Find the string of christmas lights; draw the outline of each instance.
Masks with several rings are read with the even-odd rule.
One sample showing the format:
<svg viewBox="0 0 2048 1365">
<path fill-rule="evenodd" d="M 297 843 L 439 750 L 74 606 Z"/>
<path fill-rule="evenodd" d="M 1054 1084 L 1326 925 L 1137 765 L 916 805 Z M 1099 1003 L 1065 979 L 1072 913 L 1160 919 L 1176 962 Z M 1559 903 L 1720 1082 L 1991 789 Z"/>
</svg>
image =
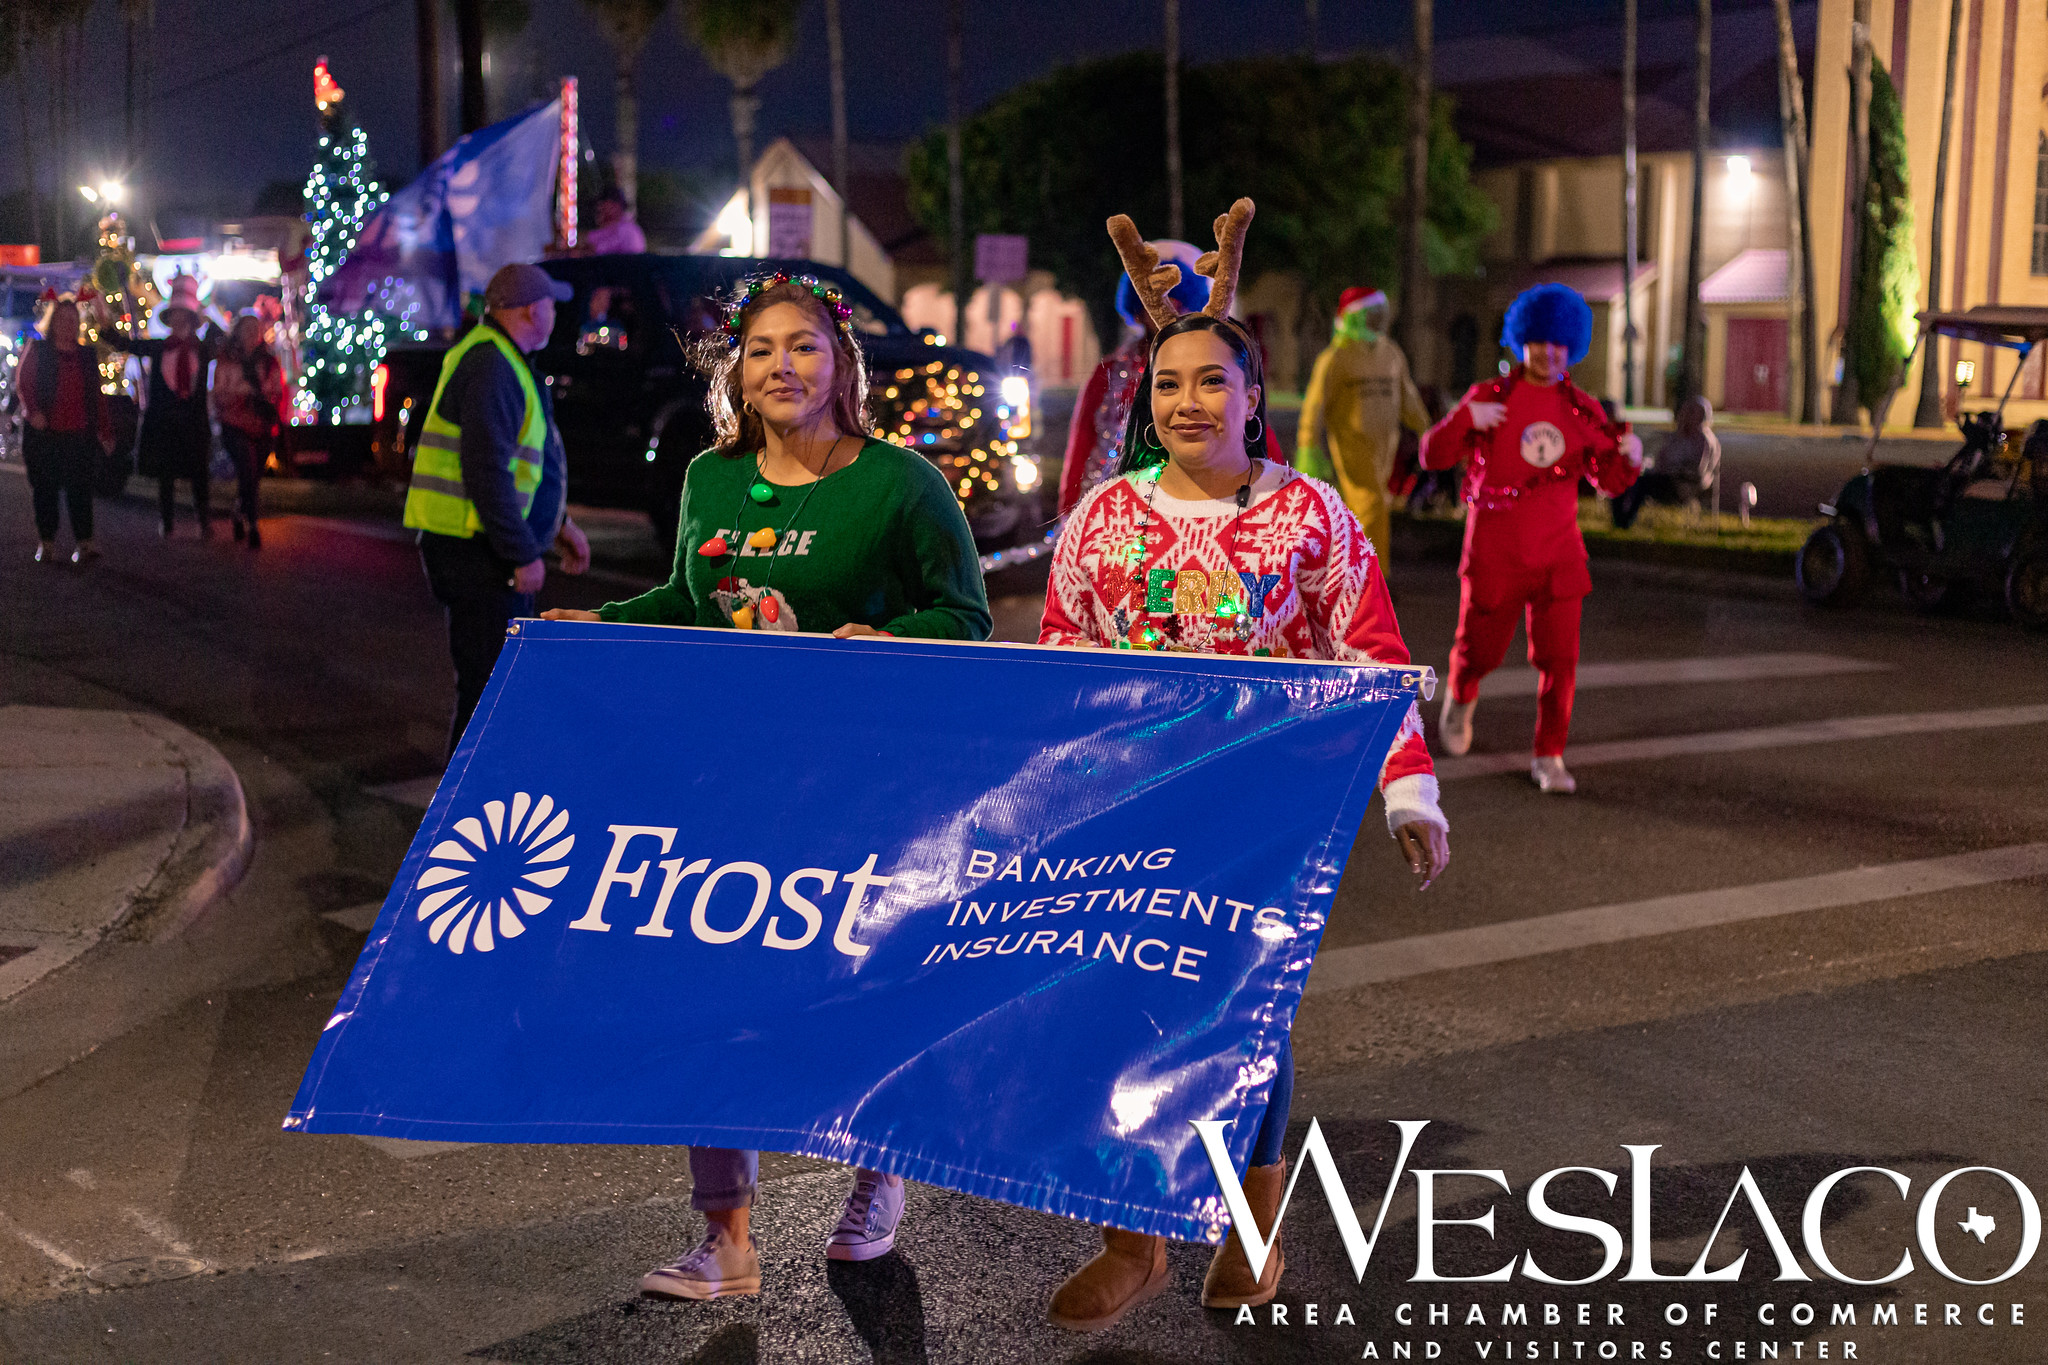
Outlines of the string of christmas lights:
<svg viewBox="0 0 2048 1365">
<path fill-rule="evenodd" d="M 316 421 L 341 422 L 345 410 L 370 403 L 370 376 L 392 342 L 401 338 L 424 339 L 426 332 L 409 326 L 411 309 L 403 316 L 392 313 L 388 288 L 355 314 L 334 313 L 316 300 L 319 287 L 339 266 L 356 243 L 365 223 L 390 197 L 376 179 L 365 132 L 349 120 L 344 107 L 344 93 L 321 60 L 315 70 L 316 103 L 323 121 L 318 154 L 305 185 L 304 197 L 311 238 L 308 250 L 308 321 L 303 342 L 302 406 Z"/>
</svg>

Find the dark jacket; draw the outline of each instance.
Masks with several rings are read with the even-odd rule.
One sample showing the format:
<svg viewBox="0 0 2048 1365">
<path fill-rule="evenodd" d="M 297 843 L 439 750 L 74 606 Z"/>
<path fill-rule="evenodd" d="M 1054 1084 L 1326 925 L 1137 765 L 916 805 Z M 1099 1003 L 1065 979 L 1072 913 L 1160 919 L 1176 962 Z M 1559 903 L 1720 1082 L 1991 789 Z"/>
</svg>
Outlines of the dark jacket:
<svg viewBox="0 0 2048 1365">
<path fill-rule="evenodd" d="M 213 334 L 193 340 L 197 353 L 196 373 L 189 392 L 181 397 L 169 383 L 165 355 L 172 347 L 171 339 L 137 339 L 116 341 L 117 347 L 150 362 L 146 404 L 137 441 L 138 470 L 142 475 L 163 478 L 190 478 L 205 473 L 211 458 L 212 434 L 208 408 L 208 364 L 218 355 L 217 338 Z"/>
<path fill-rule="evenodd" d="M 535 384 L 546 425 L 542 478 L 526 517 L 520 516 L 517 493 L 507 463 L 508 454 L 517 443 L 526 403 L 517 375 L 496 346 L 478 345 L 463 357 L 442 393 L 438 414 L 461 428 L 461 460 L 464 491 L 476 508 L 492 550 L 509 564 L 523 565 L 541 557 L 553 542 L 564 511 L 566 491 L 566 457 L 553 416 L 550 389 L 536 377 Z M 495 326 L 487 319 L 479 326 Z"/>
</svg>

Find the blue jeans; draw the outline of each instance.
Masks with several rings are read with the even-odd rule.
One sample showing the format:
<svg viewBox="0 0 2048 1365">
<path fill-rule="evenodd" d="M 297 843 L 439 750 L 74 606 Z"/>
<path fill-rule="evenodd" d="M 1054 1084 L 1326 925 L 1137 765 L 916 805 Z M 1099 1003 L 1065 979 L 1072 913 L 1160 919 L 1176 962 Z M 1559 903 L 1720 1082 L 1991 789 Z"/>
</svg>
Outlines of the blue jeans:
<svg viewBox="0 0 2048 1365">
<path fill-rule="evenodd" d="M 1283 1041 L 1278 1057 L 1278 1067 L 1271 1089 L 1268 1102 L 1254 1142 L 1248 1164 L 1254 1168 L 1277 1164 L 1282 1158 L 1283 1142 L 1291 1108 L 1294 1074 L 1290 1039 Z"/>
<path fill-rule="evenodd" d="M 758 1151 L 694 1146 L 688 1148 L 692 1182 L 691 1207 L 700 1211 L 723 1211 L 749 1207 L 753 1204 L 758 1177 Z"/>
</svg>

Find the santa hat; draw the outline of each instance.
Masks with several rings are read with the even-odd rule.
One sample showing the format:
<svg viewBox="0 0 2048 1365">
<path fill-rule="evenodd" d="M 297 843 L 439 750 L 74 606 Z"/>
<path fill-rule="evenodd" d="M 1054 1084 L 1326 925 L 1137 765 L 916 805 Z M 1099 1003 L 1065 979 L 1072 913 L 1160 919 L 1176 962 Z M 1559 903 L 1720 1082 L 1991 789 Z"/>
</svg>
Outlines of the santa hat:
<svg viewBox="0 0 2048 1365">
<path fill-rule="evenodd" d="M 199 281 L 193 275 L 180 271 L 171 282 L 169 296 L 158 308 L 158 320 L 168 325 L 172 312 L 179 310 L 188 311 L 196 321 L 201 316 L 201 306 L 199 296 Z"/>
<path fill-rule="evenodd" d="M 1387 308 L 1388 300 L 1383 290 L 1367 287 L 1352 287 L 1344 290 L 1339 296 L 1337 312 L 1341 316 L 1367 308 Z"/>
<path fill-rule="evenodd" d="M 1507 310 L 1502 327 L 1502 346 L 1518 356 L 1527 343 L 1546 342 L 1566 346 L 1570 365 L 1577 365 L 1590 351 L 1593 320 L 1590 308 L 1578 291 L 1561 283 L 1547 283 L 1532 287 L 1518 296 Z"/>
</svg>

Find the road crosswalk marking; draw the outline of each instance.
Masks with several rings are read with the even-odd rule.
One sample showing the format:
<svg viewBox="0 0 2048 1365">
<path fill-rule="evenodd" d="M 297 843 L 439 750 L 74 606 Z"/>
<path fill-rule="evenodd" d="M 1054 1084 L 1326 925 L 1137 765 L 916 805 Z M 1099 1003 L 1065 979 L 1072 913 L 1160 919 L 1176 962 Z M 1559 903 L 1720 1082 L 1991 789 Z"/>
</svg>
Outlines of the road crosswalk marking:
<svg viewBox="0 0 2048 1365">
<path fill-rule="evenodd" d="M 1845 656 L 1800 652 L 1694 657 L 1580 664 L 1576 677 L 1576 690 L 1796 679 L 1889 671 L 1894 665 Z M 1481 698 L 1532 697 L 1538 693 L 1538 675 L 1532 667 L 1498 669 L 1483 681 Z"/>
<path fill-rule="evenodd" d="M 1597 765 L 1869 739 L 2048 723 L 2048 705 L 2022 705 L 1951 711 L 1850 716 L 1773 726 L 1575 745 L 1566 752 L 1567 765 L 1575 770 Z M 1441 782 L 1506 773 L 1526 774 L 1530 760 L 1527 752 L 1439 758 L 1434 765 Z"/>
<path fill-rule="evenodd" d="M 1318 954 L 1305 991 L 1315 994 L 1639 938 L 1836 907 L 1848 906 L 2048 875 L 2048 843 L 2031 843 L 1950 856 L 1865 867 L 1805 877 L 1577 910 L 1504 923 L 1334 949 Z"/>
</svg>

